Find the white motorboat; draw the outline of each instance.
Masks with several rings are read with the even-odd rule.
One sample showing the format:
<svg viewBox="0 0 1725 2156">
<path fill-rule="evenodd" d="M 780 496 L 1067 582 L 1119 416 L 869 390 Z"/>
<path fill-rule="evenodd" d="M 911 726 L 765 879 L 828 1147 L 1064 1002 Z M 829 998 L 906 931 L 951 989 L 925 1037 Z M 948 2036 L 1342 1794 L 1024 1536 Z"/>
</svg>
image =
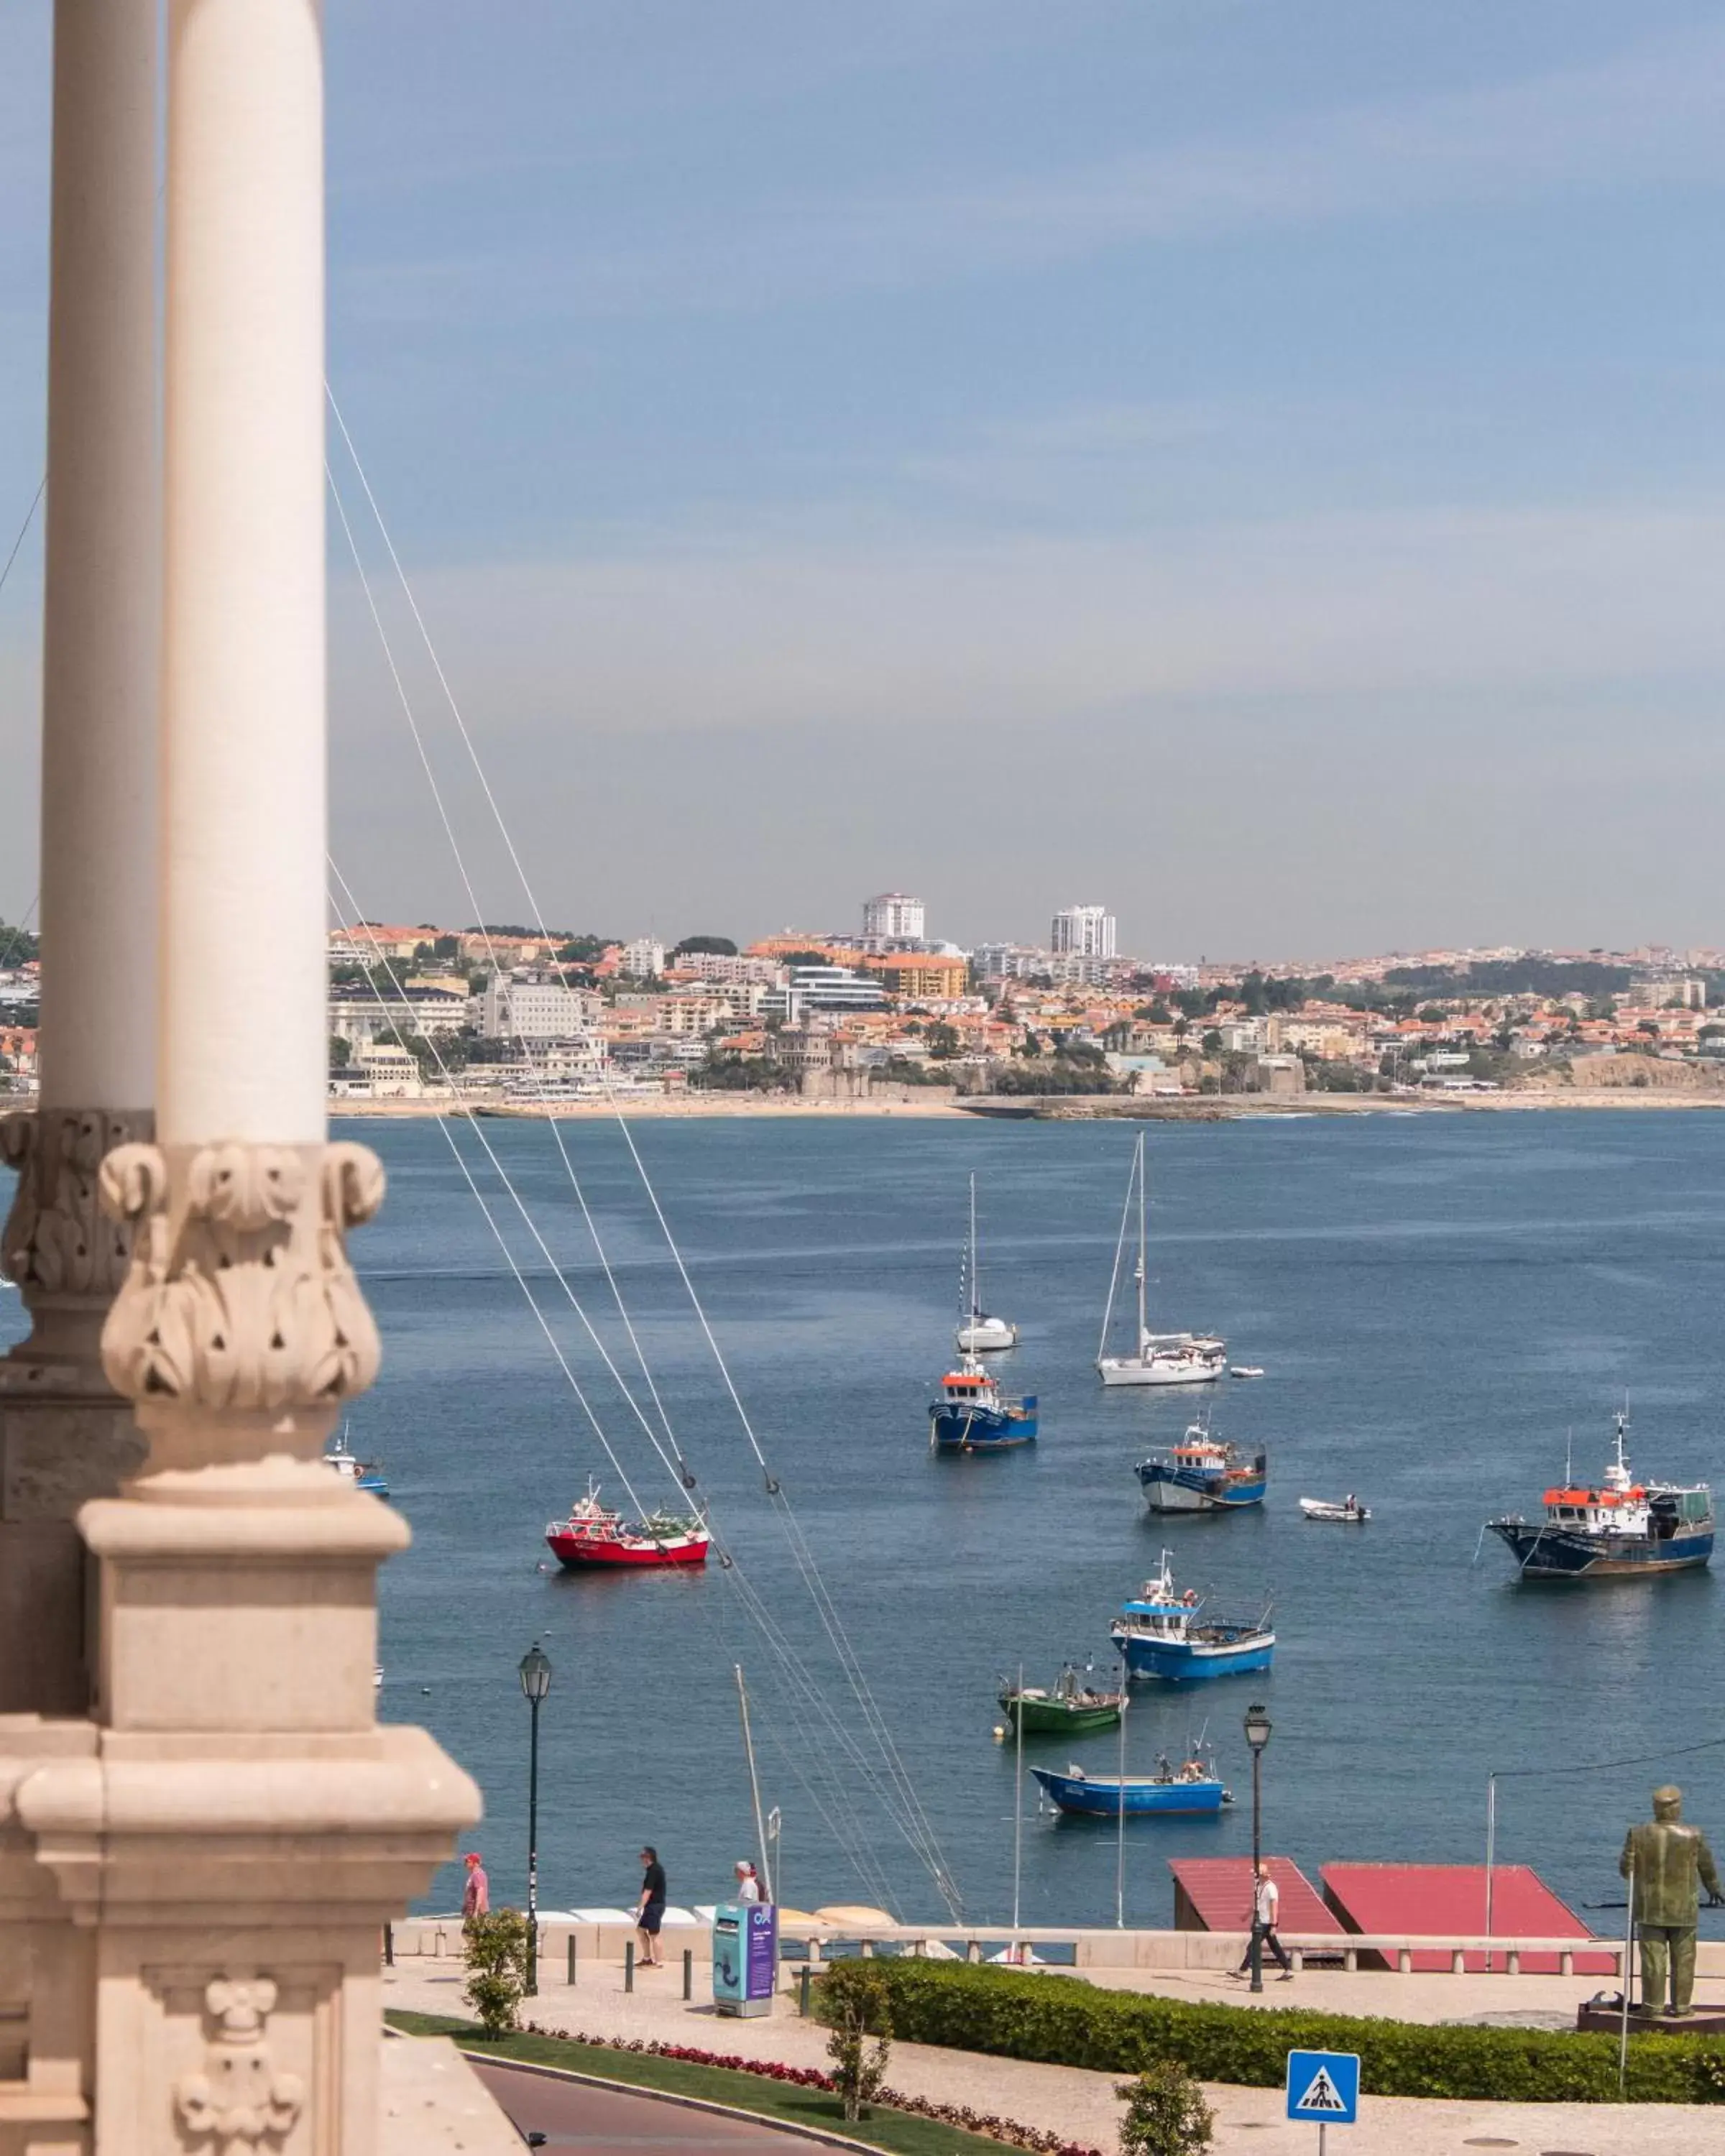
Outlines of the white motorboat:
<svg viewBox="0 0 1725 2156">
<path fill-rule="evenodd" d="M 976 1205 L 976 1178 L 973 1172 L 969 1178 L 970 1221 L 964 1291 L 960 1301 L 964 1313 L 955 1332 L 955 1343 L 962 1355 L 1009 1349 L 1018 1344 L 1019 1332 L 1015 1324 L 986 1312 L 980 1304 L 978 1251 Z"/>
<path fill-rule="evenodd" d="M 1369 1521 L 1372 1516 L 1369 1509 L 1351 1495 L 1342 1502 L 1324 1501 L 1302 1497 L 1299 1500 L 1300 1508 L 1307 1519 L 1319 1522 L 1363 1524 Z"/>
<path fill-rule="evenodd" d="M 1104 1385 L 1165 1386 L 1209 1383 L 1219 1378 L 1226 1366 L 1226 1342 L 1220 1337 L 1189 1332 L 1153 1332 L 1147 1327 L 1147 1178 L 1144 1137 L 1138 1134 L 1104 1318 L 1096 1367 Z M 1112 1358 L 1106 1352 L 1134 1192 L 1137 1200 L 1138 1249 L 1134 1277 L 1137 1292 L 1137 1353 Z"/>
<path fill-rule="evenodd" d="M 1260 1378 L 1265 1375 L 1265 1369 L 1260 1366 L 1240 1365 L 1230 1365 L 1230 1374 L 1235 1378 L 1246 1379 Z"/>
</svg>

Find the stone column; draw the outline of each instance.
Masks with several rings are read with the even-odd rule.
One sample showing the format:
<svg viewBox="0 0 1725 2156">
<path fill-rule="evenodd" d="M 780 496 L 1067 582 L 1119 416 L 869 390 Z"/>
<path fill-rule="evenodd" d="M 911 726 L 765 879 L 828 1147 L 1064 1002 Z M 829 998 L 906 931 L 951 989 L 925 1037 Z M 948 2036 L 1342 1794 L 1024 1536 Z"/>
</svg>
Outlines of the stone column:
<svg viewBox="0 0 1725 2156">
<path fill-rule="evenodd" d="M 96 1724 L 87 1751 L 39 1767 L 18 1786 L 16 1811 L 90 1945 L 95 2155 L 372 2156 L 377 2136 L 378 1934 L 478 1814 L 475 1788 L 422 1732 L 375 1723 L 375 1568 L 408 1537 L 395 1513 L 333 1476 L 319 1457 L 343 1404 L 374 1378 L 379 1342 L 346 1255 L 346 1235 L 382 1202 L 382 1172 L 365 1148 L 325 1142 L 321 54 L 316 0 L 170 0 L 165 343 L 163 793 L 157 1140 L 110 1151 L 100 1170 L 104 1206 L 133 1250 L 102 1338 L 109 1380 L 135 1403 L 149 1458 L 117 1496 L 86 1502 L 79 1525 L 100 1566 Z"/>
<path fill-rule="evenodd" d="M 82 1646 L 85 1556 L 72 1522 L 83 1499 L 113 1489 L 139 1455 L 130 1412 L 105 1384 L 99 1360 L 100 1328 L 126 1263 L 127 1236 L 97 1212 L 96 1170 L 110 1145 L 148 1135 L 154 1086 L 156 690 L 159 601 L 155 255 L 157 24 L 150 0 L 57 0 L 54 38 L 41 838 L 44 968 L 39 1113 L 0 1118 L 0 1158 L 18 1171 L 18 1186 L 0 1243 L 0 1265 L 19 1285 L 33 1322 L 30 1336 L 0 1363 L 0 1711 L 81 1714 L 90 1695 Z"/>
</svg>

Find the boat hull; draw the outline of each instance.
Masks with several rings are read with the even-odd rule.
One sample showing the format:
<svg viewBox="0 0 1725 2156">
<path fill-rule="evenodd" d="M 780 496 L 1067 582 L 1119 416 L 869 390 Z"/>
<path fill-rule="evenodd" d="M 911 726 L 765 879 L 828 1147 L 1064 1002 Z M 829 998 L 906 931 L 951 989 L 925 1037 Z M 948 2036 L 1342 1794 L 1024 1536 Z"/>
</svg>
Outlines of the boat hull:
<svg viewBox="0 0 1725 2156">
<path fill-rule="evenodd" d="M 1131 1635 L 1117 1629 L 1111 1635 L 1132 1677 L 1175 1683 L 1194 1683 L 1271 1668 L 1275 1643 L 1273 1634 L 1254 1633 L 1235 1642 L 1170 1641 Z"/>
<path fill-rule="evenodd" d="M 1064 1813 L 1111 1819 L 1142 1816 L 1182 1816 L 1214 1815 L 1220 1812 L 1225 1794 L 1224 1785 L 1216 1780 L 1161 1782 L 1134 1778 L 1095 1778 L 1063 1774 L 1047 1768 L 1032 1768 L 1030 1773 L 1050 1799 Z"/>
<path fill-rule="evenodd" d="M 1488 1525 L 1515 1556 L 1523 1579 L 1573 1579 L 1651 1576 L 1706 1567 L 1711 1561 L 1715 1537 L 1712 1528 L 1666 1538 L 1620 1537 L 1606 1541 L 1524 1521 L 1492 1521 Z"/>
<path fill-rule="evenodd" d="M 1260 1505 L 1265 1498 L 1268 1477 L 1261 1471 L 1245 1476 L 1190 1476 L 1157 1460 L 1142 1463 L 1137 1471 L 1147 1507 L 1153 1512 L 1163 1513 L 1233 1511 Z"/>
<path fill-rule="evenodd" d="M 706 1537 L 675 1537 L 659 1543 L 632 1537 L 604 1537 L 565 1532 L 550 1532 L 545 1540 L 561 1566 L 572 1570 L 655 1568 L 699 1566 L 706 1563 L 710 1544 Z"/>
<path fill-rule="evenodd" d="M 1006 1694 L 999 1702 L 1009 1727 L 1016 1727 L 1021 1723 L 1025 1735 L 1078 1735 L 1115 1727 L 1122 1718 L 1118 1706 L 1070 1707 L 1056 1701 L 1026 1699 L 1022 1701 Z"/>
<path fill-rule="evenodd" d="M 1038 1428 L 1034 1399 L 1027 1399 L 1017 1414 L 965 1404 L 936 1404 L 930 1410 L 931 1441 L 937 1450 L 953 1452 L 988 1452 L 1015 1448 L 1035 1441 Z"/>
<path fill-rule="evenodd" d="M 999 1327 L 984 1326 L 959 1327 L 955 1336 L 955 1345 L 961 1353 L 971 1353 L 996 1352 L 1015 1347 L 1019 1340 L 1016 1326 L 1005 1325 Z"/>
<path fill-rule="evenodd" d="M 1104 1386 L 1187 1386 L 1215 1382 L 1223 1373 L 1222 1366 L 1187 1362 L 1145 1362 L 1135 1358 L 1100 1358 L 1097 1368 Z"/>
</svg>

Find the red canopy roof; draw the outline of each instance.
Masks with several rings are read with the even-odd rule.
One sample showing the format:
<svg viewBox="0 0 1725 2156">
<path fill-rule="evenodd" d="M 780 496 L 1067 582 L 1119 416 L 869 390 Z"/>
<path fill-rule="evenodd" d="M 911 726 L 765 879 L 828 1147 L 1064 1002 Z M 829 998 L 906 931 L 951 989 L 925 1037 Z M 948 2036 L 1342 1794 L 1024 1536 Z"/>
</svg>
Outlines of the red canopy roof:
<svg viewBox="0 0 1725 2156">
<path fill-rule="evenodd" d="M 1243 1933 L 1250 1928 L 1252 1899 L 1251 1863 L 1248 1856 L 1168 1859 L 1176 1885 L 1176 1928 Z M 1341 1933 L 1343 1927 L 1292 1859 L 1271 1856 L 1264 1861 L 1280 1892 L 1278 1928 L 1291 1933 Z"/>
<path fill-rule="evenodd" d="M 1325 1897 L 1350 1932 L 1370 1934 L 1409 1933 L 1480 1935 L 1486 1933 L 1486 1873 L 1484 1866 L 1348 1862 L 1327 1865 L 1320 1871 Z M 1490 1932 L 1493 1938 L 1594 1937 L 1584 1922 L 1525 1865 L 1494 1866 Z M 1556 1955 L 1524 1956 L 1521 1966 L 1526 1973 L 1556 1974 L 1558 1967 Z M 1441 1951 L 1413 1955 L 1414 1969 L 1447 1969 L 1450 1958 Z M 1605 1956 L 1577 1956 L 1577 1973 L 1610 1973 L 1614 1964 Z M 1483 1971 L 1486 1957 L 1480 1952 L 1466 1956 L 1466 1968 Z"/>
</svg>

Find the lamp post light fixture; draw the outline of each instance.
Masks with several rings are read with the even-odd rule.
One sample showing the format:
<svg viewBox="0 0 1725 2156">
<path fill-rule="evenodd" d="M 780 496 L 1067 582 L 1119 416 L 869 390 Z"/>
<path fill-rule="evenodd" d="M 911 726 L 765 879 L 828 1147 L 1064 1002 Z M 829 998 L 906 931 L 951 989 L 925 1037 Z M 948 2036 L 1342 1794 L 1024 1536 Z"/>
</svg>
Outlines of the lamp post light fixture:
<svg viewBox="0 0 1725 2156">
<path fill-rule="evenodd" d="M 527 1950 L 524 1989 L 528 1995 L 537 1995 L 537 1865 L 536 1832 L 539 1711 L 550 1691 L 552 1665 L 536 1640 L 518 1664 L 520 1684 L 531 1710 L 527 1892 Z"/>
<path fill-rule="evenodd" d="M 1250 1991 L 1260 1994 L 1263 1989 L 1262 1966 L 1262 1933 L 1258 1920 L 1258 1890 L 1261 1856 L 1261 1760 L 1273 1727 L 1265 1705 L 1255 1702 L 1248 1707 L 1244 1720 L 1244 1732 L 1252 1756 L 1252 1837 L 1251 1927 L 1250 1937 Z"/>
</svg>

